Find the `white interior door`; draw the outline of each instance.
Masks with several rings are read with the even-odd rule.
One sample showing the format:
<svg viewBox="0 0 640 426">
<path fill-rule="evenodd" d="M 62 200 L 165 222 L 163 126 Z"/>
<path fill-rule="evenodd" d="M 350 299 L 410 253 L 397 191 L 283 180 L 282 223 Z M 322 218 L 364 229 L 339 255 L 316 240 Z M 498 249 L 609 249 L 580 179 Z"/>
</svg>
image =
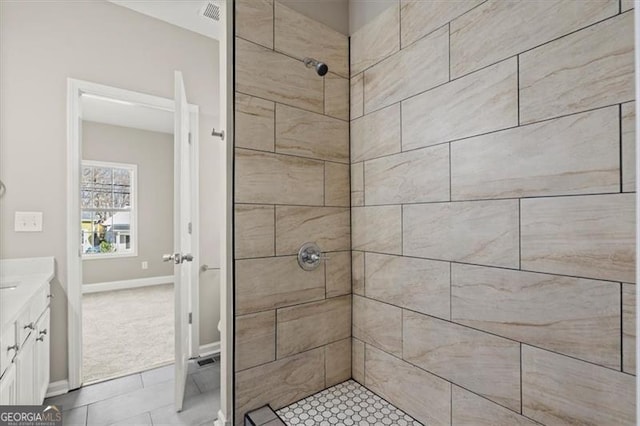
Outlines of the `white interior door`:
<svg viewBox="0 0 640 426">
<path fill-rule="evenodd" d="M 192 213 L 192 183 L 191 162 L 193 156 L 189 139 L 189 107 L 187 102 L 183 79 L 181 72 L 175 71 L 175 115 L 174 138 L 174 250 L 173 258 L 174 264 L 175 318 L 175 405 L 176 411 L 182 411 L 187 376 L 190 345 L 189 330 L 189 302 L 190 290 L 194 277 L 193 270 L 192 241 L 189 227 Z"/>
</svg>

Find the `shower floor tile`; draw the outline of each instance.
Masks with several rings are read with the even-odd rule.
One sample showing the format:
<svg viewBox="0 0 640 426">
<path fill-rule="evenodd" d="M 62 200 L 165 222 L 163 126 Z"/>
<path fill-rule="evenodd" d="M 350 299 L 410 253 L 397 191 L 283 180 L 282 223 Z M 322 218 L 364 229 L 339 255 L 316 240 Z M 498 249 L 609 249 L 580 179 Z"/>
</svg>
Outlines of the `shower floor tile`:
<svg viewBox="0 0 640 426">
<path fill-rule="evenodd" d="M 361 426 L 376 425 L 421 426 L 422 424 L 353 380 L 348 380 L 276 411 L 281 419 L 288 425 L 318 426 L 341 425 L 356 425 Z"/>
</svg>

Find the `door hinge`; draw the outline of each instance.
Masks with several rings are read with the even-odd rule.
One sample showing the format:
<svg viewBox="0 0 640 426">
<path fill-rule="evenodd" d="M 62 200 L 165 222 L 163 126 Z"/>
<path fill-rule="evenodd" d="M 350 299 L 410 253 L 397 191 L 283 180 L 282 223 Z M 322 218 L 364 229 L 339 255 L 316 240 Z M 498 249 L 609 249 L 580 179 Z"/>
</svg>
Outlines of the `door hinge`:
<svg viewBox="0 0 640 426">
<path fill-rule="evenodd" d="M 188 324 L 192 324 L 192 313 L 189 313 L 188 318 Z"/>
<path fill-rule="evenodd" d="M 188 134 L 188 143 L 191 144 L 192 142 L 192 135 L 190 131 Z"/>
<path fill-rule="evenodd" d="M 192 234 L 192 222 L 189 222 L 188 225 L 188 233 L 191 234 Z"/>
</svg>

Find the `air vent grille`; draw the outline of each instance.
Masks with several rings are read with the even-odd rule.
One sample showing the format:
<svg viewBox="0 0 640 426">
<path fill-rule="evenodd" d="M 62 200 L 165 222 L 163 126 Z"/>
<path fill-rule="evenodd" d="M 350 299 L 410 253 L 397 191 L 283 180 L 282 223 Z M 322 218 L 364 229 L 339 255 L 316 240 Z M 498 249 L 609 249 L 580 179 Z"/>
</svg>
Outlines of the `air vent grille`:
<svg viewBox="0 0 640 426">
<path fill-rule="evenodd" d="M 201 11 L 201 15 L 208 18 L 217 21 L 221 20 L 220 19 L 220 7 L 215 4 L 211 2 L 207 2 L 207 4 L 203 7 Z"/>
</svg>

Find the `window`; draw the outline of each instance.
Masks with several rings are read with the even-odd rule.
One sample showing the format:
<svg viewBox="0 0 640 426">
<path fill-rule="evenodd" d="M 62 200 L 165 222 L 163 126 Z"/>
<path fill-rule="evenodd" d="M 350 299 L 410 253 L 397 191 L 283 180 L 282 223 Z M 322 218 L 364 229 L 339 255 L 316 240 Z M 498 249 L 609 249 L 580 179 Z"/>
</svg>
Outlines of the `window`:
<svg viewBox="0 0 640 426">
<path fill-rule="evenodd" d="M 136 199 L 136 182 L 137 166 L 131 164 L 111 163 L 92 161 L 83 161 L 81 177 L 81 211 L 82 249 L 84 258 L 99 258 L 119 256 L 135 256 L 137 252 L 136 226 L 137 222 Z"/>
</svg>

